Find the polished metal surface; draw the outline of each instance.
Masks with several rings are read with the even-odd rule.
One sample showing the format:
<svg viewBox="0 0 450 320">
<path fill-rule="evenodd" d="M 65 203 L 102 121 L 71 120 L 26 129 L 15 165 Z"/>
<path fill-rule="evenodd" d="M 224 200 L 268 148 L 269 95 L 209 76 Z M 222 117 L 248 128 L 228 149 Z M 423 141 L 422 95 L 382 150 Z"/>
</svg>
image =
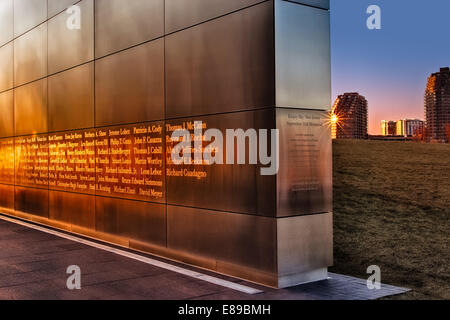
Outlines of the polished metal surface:
<svg viewBox="0 0 450 320">
<path fill-rule="evenodd" d="M 276 86 L 276 107 L 292 107 L 299 108 L 329 110 L 331 106 L 331 75 L 330 42 L 330 15 L 328 11 L 281 0 L 275 0 L 275 14 Z"/>
<path fill-rule="evenodd" d="M 143 124 L 103 128 L 96 130 L 95 152 L 96 156 L 96 194 L 105 196 L 165 203 L 165 165 L 164 138 L 163 134 L 164 122 L 153 122 Z"/>
<path fill-rule="evenodd" d="M 14 139 L 15 149 L 15 153 L 14 157 L 15 165 L 15 184 L 20 186 L 44 188 L 48 190 L 49 180 L 48 178 L 49 174 L 49 156 L 48 139 L 47 135 L 34 135 L 30 136 L 25 136 L 19 137 Z"/>
<path fill-rule="evenodd" d="M 283 217 L 328 212 L 332 212 L 332 151 L 331 130 L 329 124 L 329 117 L 326 112 L 320 111 L 278 109 L 277 114 L 277 127 L 280 131 L 280 168 L 277 178 L 277 216 Z"/>
<path fill-rule="evenodd" d="M 165 15 L 166 33 L 170 33 L 220 16 L 264 1 L 265 0 L 210 0 L 206 1 L 202 0 L 165 0 Z"/>
<path fill-rule="evenodd" d="M 18 38 L 14 42 L 14 76 L 15 74 L 14 82 L 15 86 L 18 86 L 28 82 L 34 81 L 47 75 L 47 24 L 45 23 Z"/>
<path fill-rule="evenodd" d="M 14 0 L 14 33 L 15 37 L 16 37 L 28 31 L 43 22 L 47 19 L 47 0 Z"/>
<path fill-rule="evenodd" d="M 0 48 L 0 92 L 13 88 L 14 84 L 14 69 L 13 67 L 14 55 L 13 42 L 7 44 Z"/>
<path fill-rule="evenodd" d="M 0 184 L 0 208 L 5 209 L 14 209 L 14 186 L 8 185 L 4 185 Z"/>
<path fill-rule="evenodd" d="M 330 108 L 330 57 L 328 0 L 132 0 L 14 0 L 0 0 L 0 208 L 15 210 L 17 215 L 140 250 L 144 250 L 217 271 L 273 286 L 281 286 L 322 279 L 332 261 L 332 213 L 331 141 L 326 110 Z M 177 165 L 172 162 L 170 136 L 179 126 L 193 132 L 194 121 L 203 121 L 202 133 L 209 129 L 218 129 L 225 135 L 226 129 L 280 129 L 280 167 L 278 175 L 261 176 L 261 164 L 245 164 L 210 165 L 205 162 Z M 70 30 L 66 25 L 68 14 L 65 9 L 76 2 L 81 8 L 81 29 Z M 217 151 L 228 151 L 225 143 Z"/>
<path fill-rule="evenodd" d="M 15 209 L 16 211 L 34 215 L 41 217 L 48 218 L 49 208 L 49 190 L 40 189 L 26 188 L 15 186 Z"/>
<path fill-rule="evenodd" d="M 130 1 L 116 0 L 96 0 L 96 17 L 95 21 L 96 29 L 96 58 L 101 57 L 114 52 L 160 37 L 164 35 L 164 0 L 134 0 Z"/>
<path fill-rule="evenodd" d="M 15 175 L 14 170 L 15 166 L 14 159 L 15 159 L 14 154 L 14 138 L 8 138 L 6 139 L 0 139 L 0 184 L 6 184 L 13 185 L 15 181 Z"/>
<path fill-rule="evenodd" d="M 168 205 L 167 210 L 167 244 L 168 248 L 215 259 L 221 262 L 235 264 L 269 273 L 276 273 L 277 268 L 276 253 L 277 248 L 276 239 L 276 219 L 246 215 L 204 210 L 192 208 L 178 207 Z"/>
<path fill-rule="evenodd" d="M 99 126 L 159 120 L 164 118 L 164 40 L 160 39 L 107 57 L 96 61 L 96 125 Z"/>
<path fill-rule="evenodd" d="M 22 135 L 39 133 L 43 133 L 48 130 L 47 111 L 47 79 L 43 79 L 18 88 L 14 90 L 15 100 L 14 107 L 15 131 L 15 135 Z"/>
<path fill-rule="evenodd" d="M 15 91 L 12 90 L 1 93 L 0 94 L 0 138 L 9 137 L 14 136 L 14 92 Z"/>
<path fill-rule="evenodd" d="M 325 269 L 333 265 L 333 221 L 331 212 L 317 215 L 277 219 L 277 269 L 279 278 L 285 282 L 281 287 L 297 285 L 302 278 L 302 274 L 308 273 L 310 271 Z"/>
<path fill-rule="evenodd" d="M 48 185 L 51 190 L 57 190 L 95 195 L 95 130 L 89 130 L 53 133 L 48 135 Z"/>
<path fill-rule="evenodd" d="M 79 129 L 82 128 L 89 128 L 94 126 L 94 63 L 90 63 L 55 75 L 48 78 L 48 127 L 51 132 L 55 131 Z"/>
<path fill-rule="evenodd" d="M 12 40 L 14 36 L 14 29 L 13 16 L 14 18 L 13 9 L 13 0 L 0 0 L 0 46 Z"/>
<path fill-rule="evenodd" d="M 165 246 L 166 242 L 166 228 L 165 205 L 150 203 L 100 197 L 96 197 L 96 231 L 102 232 L 139 241 L 145 242 L 158 245 Z"/>
<path fill-rule="evenodd" d="M 78 3 L 81 0 L 48 0 L 48 18 L 50 18 L 59 13 L 60 13 L 66 9 L 74 4 Z"/>
<path fill-rule="evenodd" d="M 72 30 L 66 26 L 70 14 L 63 12 L 48 21 L 48 73 L 51 74 L 94 60 L 94 4 L 93 0 L 83 0 L 77 4 L 80 9 L 81 19 L 81 28 Z"/>
<path fill-rule="evenodd" d="M 95 197 L 87 195 L 82 195 L 74 193 L 51 191 L 49 193 L 49 218 L 53 220 L 93 230 L 95 229 Z"/>
<path fill-rule="evenodd" d="M 274 216 L 276 212 L 275 203 L 276 188 L 274 176 L 261 176 L 259 166 L 250 164 L 241 165 L 225 164 L 221 165 L 216 164 L 212 165 L 203 164 L 180 165 L 167 163 L 167 200 L 168 204 L 242 213 L 269 216 Z M 176 127 L 188 123 L 193 124 L 194 121 L 202 121 L 205 127 L 203 132 L 210 128 L 219 129 L 225 137 L 227 129 L 247 129 L 252 128 L 256 129 L 270 127 L 270 122 L 273 116 L 273 110 L 255 111 L 181 119 L 166 122 L 167 126 Z M 166 141 L 168 153 L 174 145 L 171 141 Z M 223 150 L 224 158 L 228 151 L 225 146 Z M 172 132 L 166 131 L 166 135 L 170 137 Z M 193 136 L 194 131 L 190 130 Z M 210 143 L 205 143 L 205 147 Z M 249 148 L 247 143 L 245 147 Z"/>
<path fill-rule="evenodd" d="M 330 7 L 330 0 L 289 0 L 289 1 L 312 6 L 325 9 L 329 9 Z M 282 0 L 284 1 L 286 0 Z"/>
<path fill-rule="evenodd" d="M 269 1 L 252 7 L 171 35 L 166 37 L 166 117 L 184 117 L 196 115 L 269 107 L 274 105 L 274 85 L 273 14 L 273 3 Z"/>
</svg>

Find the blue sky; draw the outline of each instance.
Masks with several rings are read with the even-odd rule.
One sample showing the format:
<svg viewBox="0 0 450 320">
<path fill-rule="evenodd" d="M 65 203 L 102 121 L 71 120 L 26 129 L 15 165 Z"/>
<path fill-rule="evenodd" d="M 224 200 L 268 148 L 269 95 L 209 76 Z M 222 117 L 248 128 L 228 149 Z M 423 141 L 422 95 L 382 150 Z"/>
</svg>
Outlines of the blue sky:
<svg viewBox="0 0 450 320">
<path fill-rule="evenodd" d="M 424 118 L 423 100 L 427 78 L 432 72 L 438 72 L 440 67 L 450 66 L 450 0 L 331 0 L 332 69 L 333 99 L 340 93 L 356 91 L 365 96 L 369 102 L 369 131 L 373 134 L 379 134 L 379 121 L 384 120 L 396 120 L 406 118 Z M 366 12 L 368 6 L 374 4 L 380 6 L 382 17 L 382 30 L 369 30 L 366 26 L 366 21 L 369 16 Z"/>
</svg>

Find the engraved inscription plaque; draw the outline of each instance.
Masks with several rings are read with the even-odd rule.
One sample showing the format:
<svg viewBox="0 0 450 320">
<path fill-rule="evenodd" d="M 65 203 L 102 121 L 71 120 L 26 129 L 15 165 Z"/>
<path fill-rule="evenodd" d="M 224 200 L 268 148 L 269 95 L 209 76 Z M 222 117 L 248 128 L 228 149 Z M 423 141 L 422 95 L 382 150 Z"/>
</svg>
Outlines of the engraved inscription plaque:
<svg viewBox="0 0 450 320">
<path fill-rule="evenodd" d="M 322 111 L 277 109 L 277 126 L 280 131 L 280 169 L 278 175 L 278 216 L 290 216 L 319 213 L 332 212 L 332 179 L 331 136 L 328 112 Z"/>
</svg>

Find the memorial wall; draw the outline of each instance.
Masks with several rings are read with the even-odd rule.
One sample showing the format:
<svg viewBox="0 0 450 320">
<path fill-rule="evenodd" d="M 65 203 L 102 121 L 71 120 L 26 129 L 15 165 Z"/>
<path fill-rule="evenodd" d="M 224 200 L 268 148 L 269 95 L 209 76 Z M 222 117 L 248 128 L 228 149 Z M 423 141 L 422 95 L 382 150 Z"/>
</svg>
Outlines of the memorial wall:
<svg viewBox="0 0 450 320">
<path fill-rule="evenodd" d="M 330 90 L 329 0 L 81 0 L 0 0 L 0 212 L 102 240 L 276 287 L 282 287 L 325 278 L 333 260 L 331 135 L 329 126 Z M 174 163 L 171 155 L 175 144 L 170 137 L 178 128 L 190 131 L 194 152 L 227 155 L 227 148 L 208 149 L 208 142 L 202 141 L 200 150 L 194 148 L 195 130 L 219 129 L 225 135 L 226 129 L 279 129 L 279 169 L 277 175 L 261 175 L 262 164 L 212 164 L 205 160 L 183 164 Z M 80 12 L 80 28 L 69 28 L 67 22 Z M 65 11 L 74 4 L 78 10 Z"/>
</svg>

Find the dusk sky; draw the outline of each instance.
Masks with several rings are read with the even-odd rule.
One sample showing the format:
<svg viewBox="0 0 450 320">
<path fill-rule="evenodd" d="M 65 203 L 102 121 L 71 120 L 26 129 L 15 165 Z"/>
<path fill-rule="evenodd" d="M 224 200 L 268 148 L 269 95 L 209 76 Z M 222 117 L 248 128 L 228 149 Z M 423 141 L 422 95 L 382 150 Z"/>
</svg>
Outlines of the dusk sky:
<svg viewBox="0 0 450 320">
<path fill-rule="evenodd" d="M 380 120 L 397 120 L 407 118 L 424 118 L 424 95 L 427 78 L 431 73 L 439 71 L 440 67 L 450 66 L 450 0 L 331 0 L 332 67 L 333 99 L 345 92 L 359 92 L 369 101 L 369 134 L 380 134 Z M 366 25 L 366 21 L 369 16 L 366 12 L 368 6 L 374 4 L 380 6 L 382 11 L 382 30 L 369 30 Z"/>
</svg>

